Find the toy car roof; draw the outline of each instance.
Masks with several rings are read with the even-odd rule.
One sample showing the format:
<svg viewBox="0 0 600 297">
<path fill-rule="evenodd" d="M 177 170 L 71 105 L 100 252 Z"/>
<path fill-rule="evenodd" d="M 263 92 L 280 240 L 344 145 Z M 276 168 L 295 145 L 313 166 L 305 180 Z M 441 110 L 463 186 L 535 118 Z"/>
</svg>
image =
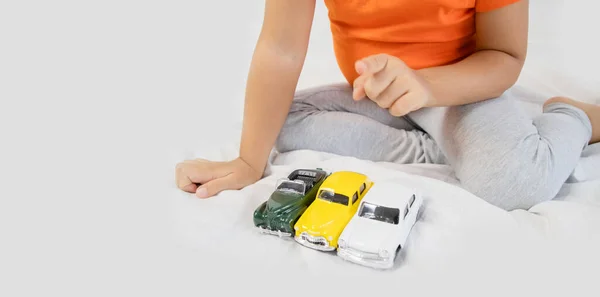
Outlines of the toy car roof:
<svg viewBox="0 0 600 297">
<path fill-rule="evenodd" d="M 414 189 L 399 182 L 385 181 L 377 181 L 365 195 L 362 202 L 365 202 L 383 206 L 400 208 L 401 209 L 405 207 L 410 200 L 412 196 L 418 194 Z"/>
<path fill-rule="evenodd" d="M 355 172 L 349 171 L 336 171 L 331 174 L 325 181 L 323 184 L 323 187 L 335 187 L 341 185 L 350 185 L 354 186 L 354 185 L 358 188 L 362 183 L 367 181 L 367 176 L 363 174 Z"/>
<path fill-rule="evenodd" d="M 288 180 L 300 180 L 304 182 L 307 186 L 307 190 L 314 186 L 317 182 L 323 179 L 327 176 L 327 172 L 323 170 L 319 169 L 298 169 L 291 172 L 288 176 Z"/>
</svg>

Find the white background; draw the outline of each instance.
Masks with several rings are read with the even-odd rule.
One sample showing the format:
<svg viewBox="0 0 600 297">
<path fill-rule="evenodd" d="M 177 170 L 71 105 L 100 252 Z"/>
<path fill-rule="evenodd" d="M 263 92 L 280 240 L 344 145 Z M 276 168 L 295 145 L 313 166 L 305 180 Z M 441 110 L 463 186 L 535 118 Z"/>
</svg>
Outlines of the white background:
<svg viewBox="0 0 600 297">
<path fill-rule="evenodd" d="M 178 249 L 172 237 L 169 213 L 169 192 L 173 186 L 173 158 L 183 151 L 191 155 L 220 157 L 215 151 L 237 141 L 243 106 L 244 85 L 253 49 L 261 24 L 263 1 L 24 1 L 1 1 L 0 8 L 0 186 L 0 296 L 159 296 L 192 295 L 199 292 L 215 272 L 204 270 L 194 251 Z M 587 0 L 533 0 L 530 64 L 538 67 L 523 78 L 535 80 L 537 71 L 554 70 L 555 80 L 541 82 L 555 87 L 557 93 L 573 94 L 590 101 L 600 98 L 598 71 L 599 60 L 597 4 Z M 307 62 L 299 84 L 303 87 L 342 80 L 333 55 L 326 12 L 323 4 L 319 1 Z M 585 89 L 579 88 L 576 82 L 584 82 Z"/>
</svg>

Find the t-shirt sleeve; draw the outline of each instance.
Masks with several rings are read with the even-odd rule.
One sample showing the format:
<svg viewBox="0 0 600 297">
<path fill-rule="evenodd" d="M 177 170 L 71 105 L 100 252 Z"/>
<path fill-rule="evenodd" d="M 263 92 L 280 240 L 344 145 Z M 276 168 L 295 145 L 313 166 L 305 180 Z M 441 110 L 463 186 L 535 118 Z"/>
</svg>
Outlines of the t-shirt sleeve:
<svg viewBox="0 0 600 297">
<path fill-rule="evenodd" d="M 507 6 L 518 2 L 522 0 L 476 0 L 475 7 L 476 12 L 487 12 Z"/>
</svg>

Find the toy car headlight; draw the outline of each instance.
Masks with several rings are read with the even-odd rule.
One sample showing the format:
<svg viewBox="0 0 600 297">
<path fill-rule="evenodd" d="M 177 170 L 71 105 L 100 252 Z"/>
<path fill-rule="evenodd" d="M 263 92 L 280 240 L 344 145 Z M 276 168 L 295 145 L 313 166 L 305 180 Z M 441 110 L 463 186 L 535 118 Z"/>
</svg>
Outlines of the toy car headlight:
<svg viewBox="0 0 600 297">
<path fill-rule="evenodd" d="M 389 257 L 389 252 L 387 250 L 383 249 L 381 251 L 380 249 L 379 255 L 380 257 L 385 258 Z"/>
<path fill-rule="evenodd" d="M 338 246 L 341 248 L 346 248 L 347 246 L 346 242 L 342 239 L 339 239 L 338 242 Z"/>
</svg>

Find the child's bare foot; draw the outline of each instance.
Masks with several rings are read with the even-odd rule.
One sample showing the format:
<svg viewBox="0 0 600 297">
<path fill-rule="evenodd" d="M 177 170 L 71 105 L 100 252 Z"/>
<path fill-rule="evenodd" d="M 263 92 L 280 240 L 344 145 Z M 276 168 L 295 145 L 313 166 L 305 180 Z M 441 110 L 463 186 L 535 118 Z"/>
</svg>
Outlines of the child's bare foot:
<svg viewBox="0 0 600 297">
<path fill-rule="evenodd" d="M 592 135 L 591 139 L 589 143 L 591 144 L 595 143 L 600 142 L 600 105 L 596 105 L 582 102 L 578 101 L 565 97 L 555 97 L 545 101 L 544 106 L 550 104 L 559 102 L 568 104 L 579 108 L 585 112 L 588 116 L 591 122 L 592 128 Z"/>
</svg>

